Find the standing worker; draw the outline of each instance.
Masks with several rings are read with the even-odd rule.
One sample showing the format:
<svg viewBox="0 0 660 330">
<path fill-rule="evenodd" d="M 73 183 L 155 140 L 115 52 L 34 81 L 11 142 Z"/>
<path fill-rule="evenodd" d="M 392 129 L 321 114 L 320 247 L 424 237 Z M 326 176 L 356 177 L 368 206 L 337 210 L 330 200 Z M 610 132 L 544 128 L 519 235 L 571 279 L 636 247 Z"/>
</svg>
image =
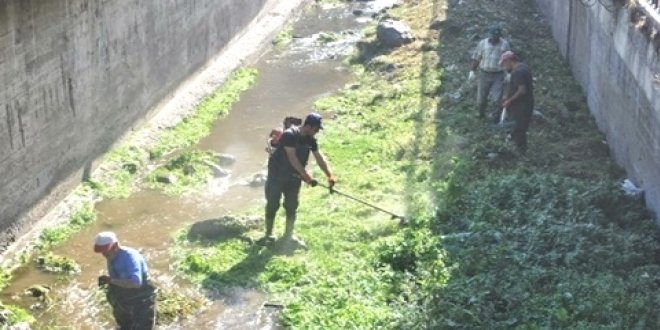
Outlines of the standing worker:
<svg viewBox="0 0 660 330">
<path fill-rule="evenodd" d="M 514 123 L 511 133 L 511 137 L 519 152 L 523 155 L 527 152 L 527 131 L 532 118 L 534 105 L 533 88 L 533 80 L 531 72 L 527 65 L 521 61 L 513 52 L 507 51 L 501 55 L 500 64 L 504 67 L 506 71 L 511 73 L 509 88 L 507 95 L 503 102 L 502 106 L 507 109 L 507 113 L 513 119 Z"/>
<path fill-rule="evenodd" d="M 476 70 L 479 69 L 478 79 L 477 104 L 480 118 L 484 118 L 486 114 L 487 103 L 489 94 L 492 92 L 496 103 L 499 103 L 502 98 L 504 75 L 503 69 L 499 62 L 500 56 L 505 52 L 510 50 L 510 46 L 508 41 L 501 37 L 502 32 L 501 28 L 497 26 L 493 26 L 488 30 L 489 37 L 480 41 L 477 45 L 472 57 L 471 69 L 468 80 L 474 79 Z M 496 123 L 499 118 L 500 114 L 499 104 L 497 104 L 495 109 L 492 113 L 492 118 Z"/>
<path fill-rule="evenodd" d="M 305 243 L 293 236 L 293 232 L 299 200 L 299 193 L 301 185 L 301 180 L 313 186 L 318 184 L 305 169 L 308 161 L 310 152 L 314 155 L 317 164 L 326 175 L 330 187 L 334 186 L 336 180 L 318 146 L 317 141 L 314 136 L 322 129 L 322 117 L 316 113 L 310 113 L 305 119 L 302 126 L 293 126 L 285 130 L 279 140 L 279 146 L 269 158 L 267 178 L 265 188 L 266 205 L 265 210 L 265 236 L 257 242 L 263 245 L 274 242 L 273 229 L 275 216 L 280 206 L 280 199 L 284 196 L 283 206 L 286 212 L 286 219 L 285 230 L 283 238 L 297 244 L 301 247 L 305 247 Z"/>
<path fill-rule="evenodd" d="M 142 255 L 137 250 L 120 245 L 114 232 L 100 232 L 95 239 L 94 251 L 103 255 L 107 261 L 108 275 L 101 275 L 98 279 L 99 286 L 107 287 L 106 297 L 112 308 L 113 315 L 118 325 L 120 330 L 151 330 L 155 328 L 156 314 L 156 289 L 150 282 L 148 276 L 148 267 Z"/>
</svg>

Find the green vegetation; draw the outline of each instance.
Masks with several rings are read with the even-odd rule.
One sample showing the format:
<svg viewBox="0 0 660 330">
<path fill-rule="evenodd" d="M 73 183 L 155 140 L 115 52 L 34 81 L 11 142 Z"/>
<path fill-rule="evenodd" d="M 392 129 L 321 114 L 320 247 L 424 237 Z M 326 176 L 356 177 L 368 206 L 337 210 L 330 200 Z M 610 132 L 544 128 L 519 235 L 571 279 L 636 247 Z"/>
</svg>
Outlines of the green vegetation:
<svg viewBox="0 0 660 330">
<path fill-rule="evenodd" d="M 579 88 L 557 52 L 548 27 L 538 23 L 533 1 L 450 3 L 438 0 L 422 0 L 396 8 L 390 13 L 412 26 L 418 40 L 393 51 L 378 48 L 373 27 L 365 29 L 362 51 L 346 61 L 355 72 L 355 81 L 335 95 L 318 100 L 314 107 L 328 118 L 319 142 L 340 180 L 336 188 L 407 217 L 409 225 L 402 229 L 389 216 L 320 188 L 303 187 L 296 235 L 306 240 L 309 250 L 296 249 L 281 240 L 266 248 L 252 243 L 263 233 L 262 206 L 246 211 L 246 217 L 207 220 L 178 232 L 173 250 L 176 269 L 204 289 L 224 289 L 236 286 L 261 289 L 269 294 L 269 299 L 284 306 L 278 317 L 285 328 L 302 329 L 660 329 L 657 308 L 660 290 L 658 230 L 641 201 L 622 194 L 617 185 L 624 175 L 610 158 L 606 142 L 595 126 Z M 472 88 L 464 84 L 468 68 L 465 56 L 491 21 L 507 21 L 506 35 L 534 72 L 538 115 L 530 131 L 530 150 L 525 158 L 514 153 L 504 131 L 477 119 Z M 207 134 L 212 124 L 254 80 L 254 70 L 240 71 L 223 90 L 207 98 L 197 113 L 166 134 L 161 143 L 147 152 L 153 158 L 165 164 L 147 177 L 155 185 L 159 176 L 172 175 L 189 187 L 202 184 L 212 155 L 202 152 L 181 152 Z M 164 294 L 163 323 L 170 322 L 204 305 L 202 298 Z M 54 246 L 94 218 L 86 210 L 65 225 L 44 231 L 42 247 Z M 123 170 L 111 182 L 127 187 L 134 169 L 144 165 L 138 151 L 124 148 L 113 155 Z M 441 30 L 428 30 L 432 20 L 442 18 Z M 282 215 L 276 221 L 276 233 L 283 233 Z M 183 191 L 175 185 L 163 185 L 177 193 Z M 314 168 L 314 177 L 323 178 L 319 170 Z M 0 284 L 9 279 L 3 275 Z"/>
<path fill-rule="evenodd" d="M 256 76 L 256 69 L 244 68 L 233 73 L 222 87 L 204 99 L 198 107 L 196 113 L 186 118 L 177 126 L 164 134 L 162 140 L 155 146 L 148 150 L 138 146 L 126 145 L 118 147 L 109 152 L 100 167 L 100 176 L 88 179 L 85 183 L 76 189 L 75 194 L 86 200 L 97 198 L 126 198 L 136 188 L 140 187 L 145 165 L 150 161 L 165 155 L 171 155 L 184 148 L 192 145 L 208 134 L 213 123 L 218 117 L 227 114 L 233 102 L 237 100 L 240 93 L 254 83 Z M 192 151 L 182 153 L 172 157 L 154 171 L 146 175 L 147 186 L 160 189 L 171 194 L 179 194 L 188 190 L 198 188 L 207 181 L 217 160 L 215 155 L 209 152 Z M 36 252 L 43 254 L 36 256 L 26 252 L 20 256 L 21 264 L 34 260 L 36 266 L 50 272 L 76 273 L 80 271 L 79 265 L 73 260 L 52 254 L 49 250 L 53 247 L 63 243 L 86 225 L 96 220 L 96 214 L 92 202 L 86 202 L 73 211 L 67 222 L 53 227 L 44 229 L 35 244 Z M 205 302 L 202 298 L 190 296 L 183 297 L 177 294 L 165 291 L 159 298 L 162 306 L 159 322 L 169 322 L 181 318 L 198 309 Z M 0 310 L 0 325 L 11 324 L 5 322 L 34 321 L 28 312 L 12 305 Z M 2 269 L 0 273 L 0 288 L 4 288 L 11 279 L 11 273 Z M 158 182 L 158 177 L 168 176 L 176 178 L 174 184 L 163 184 Z"/>
<path fill-rule="evenodd" d="M 340 181 L 337 188 L 399 213 L 404 209 L 410 225 L 400 229 L 387 216 L 318 188 L 303 188 L 296 233 L 308 243 L 309 250 L 291 250 L 283 241 L 264 249 L 243 238 L 259 238 L 263 229 L 246 226 L 242 234 L 200 240 L 189 234 L 195 226 L 177 236 L 177 268 L 207 288 L 246 286 L 268 291 L 272 300 L 284 305 L 279 317 L 286 328 L 300 329 L 658 329 L 660 321 L 655 310 L 660 291 L 657 228 L 640 200 L 623 195 L 617 184 L 624 174 L 612 161 L 602 134 L 597 131 L 579 88 L 557 52 L 548 27 L 533 20 L 536 14 L 532 0 L 509 3 L 473 2 L 468 6 L 451 3 L 445 12 L 441 1 L 422 0 L 393 10 L 392 14 L 412 26 L 419 40 L 396 50 L 378 49 L 372 28 L 365 31 L 365 51 L 350 59 L 357 81 L 335 95 L 316 102 L 319 112 L 333 115 L 319 139 L 324 153 L 328 155 Z M 472 90 L 462 88 L 468 69 L 464 55 L 483 34 L 490 21 L 513 22 L 504 28 L 519 53 L 534 71 L 538 115 L 530 132 L 530 151 L 526 157 L 519 157 L 505 138 L 506 132 L 477 119 Z M 427 30 L 431 21 L 443 16 L 442 31 Z M 460 88 L 462 95 L 456 99 L 449 96 Z M 247 213 L 261 215 L 261 207 Z M 276 223 L 281 234 L 283 218 Z"/>
<path fill-rule="evenodd" d="M 136 179 L 138 172 L 147 162 L 147 153 L 141 148 L 130 146 L 120 146 L 110 151 L 106 156 L 105 160 L 101 167 L 107 170 L 104 176 L 96 179 L 91 178 L 86 181 L 81 189 L 81 193 L 85 193 L 85 188 L 90 189 L 102 198 L 112 199 L 113 198 L 127 198 L 136 186 L 137 181 Z"/>
<path fill-rule="evenodd" d="M 281 47 L 286 45 L 290 43 L 293 37 L 293 27 L 290 23 L 280 31 L 275 37 L 272 42 L 273 46 Z"/>
<path fill-rule="evenodd" d="M 32 324 L 35 320 L 28 311 L 24 309 L 17 306 L 11 305 L 6 305 L 0 300 L 0 328 L 3 329 L 8 326 L 14 325 L 20 323 Z M 4 269 L 0 269 L 0 289 L 3 289 L 8 286 L 11 279 L 11 274 Z"/>
<path fill-rule="evenodd" d="M 163 155 L 192 146 L 210 133 L 212 124 L 221 116 L 226 115 L 229 111 L 231 106 L 238 98 L 241 92 L 252 86 L 256 79 L 257 73 L 256 69 L 248 68 L 244 68 L 234 72 L 221 88 L 205 98 L 197 108 L 196 112 L 192 115 L 186 118 L 173 129 L 164 133 L 161 138 L 158 144 L 149 150 L 150 159 L 158 158 Z"/>
<path fill-rule="evenodd" d="M 76 274 L 81 272 L 81 268 L 76 261 L 70 258 L 53 254 L 52 252 L 48 252 L 44 254 L 37 257 L 35 261 L 38 268 L 48 272 L 60 273 L 69 274 Z"/>
<path fill-rule="evenodd" d="M 188 190 L 198 188 L 208 177 L 210 170 L 202 168 L 198 161 L 209 158 L 196 151 L 187 156 L 183 155 L 173 160 L 167 160 L 168 164 L 158 167 L 156 173 L 150 172 L 146 174 L 145 165 L 164 156 L 169 155 L 198 143 L 203 137 L 208 135 L 215 120 L 228 113 L 232 104 L 237 101 L 240 93 L 250 87 L 256 79 L 257 71 L 251 68 L 244 68 L 236 71 L 229 77 L 223 86 L 202 100 L 193 114 L 185 118 L 172 129 L 165 131 L 156 145 L 148 147 L 127 144 L 115 148 L 108 153 L 99 169 L 100 175 L 88 179 L 78 190 L 78 194 L 85 196 L 94 195 L 107 199 L 116 198 L 127 198 L 142 182 L 142 178 L 146 175 L 147 185 L 152 188 L 162 189 L 168 194 L 180 194 Z M 157 178 L 171 175 L 178 178 L 174 184 L 162 184 L 158 182 Z M 184 169 L 188 170 L 194 167 L 195 171 L 182 173 Z M 190 163 L 184 164 L 187 159 Z"/>
<path fill-rule="evenodd" d="M 85 203 L 77 210 L 72 213 L 68 221 L 68 222 L 49 228 L 45 228 L 41 233 L 39 237 L 39 242 L 37 242 L 37 249 L 44 251 L 49 249 L 52 247 L 62 243 L 68 239 L 73 233 L 77 232 L 86 225 L 96 220 L 96 215 L 94 207 L 91 203 Z"/>
<path fill-rule="evenodd" d="M 9 283 L 11 279 L 11 273 L 4 269 L 0 269 L 0 289 L 3 289 L 8 286 Z"/>
<path fill-rule="evenodd" d="M 185 318 L 196 313 L 207 304 L 207 300 L 200 293 L 182 292 L 167 289 L 161 286 L 157 298 L 157 305 L 158 307 L 156 324 L 170 324 Z"/>
<path fill-rule="evenodd" d="M 186 151 L 181 154 L 168 161 L 149 174 L 146 179 L 149 187 L 160 189 L 165 192 L 174 195 L 180 194 L 188 190 L 198 188 L 204 185 L 208 180 L 211 175 L 211 167 L 216 166 L 217 158 L 213 152 L 191 151 Z"/>
<path fill-rule="evenodd" d="M 3 305 L 0 301 L 0 328 L 4 329 L 8 326 L 16 325 L 20 323 L 27 324 L 32 324 L 35 320 L 28 311 L 19 307 L 11 305 Z"/>
</svg>

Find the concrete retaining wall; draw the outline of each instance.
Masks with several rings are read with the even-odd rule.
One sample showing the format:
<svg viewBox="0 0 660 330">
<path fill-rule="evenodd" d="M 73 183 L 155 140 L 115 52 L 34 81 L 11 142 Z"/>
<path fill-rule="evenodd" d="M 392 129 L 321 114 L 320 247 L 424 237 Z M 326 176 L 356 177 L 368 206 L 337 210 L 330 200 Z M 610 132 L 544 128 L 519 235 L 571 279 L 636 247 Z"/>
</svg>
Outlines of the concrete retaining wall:
<svg viewBox="0 0 660 330">
<path fill-rule="evenodd" d="M 601 130 L 605 132 L 610 146 L 618 163 L 622 165 L 635 183 L 644 189 L 647 206 L 660 215 L 660 86 L 656 75 L 660 74 L 660 60 L 658 48 L 650 39 L 647 32 L 638 29 L 631 21 L 631 12 L 627 7 L 619 8 L 611 12 L 598 2 L 594 6 L 586 7 L 578 0 L 557 1 L 553 0 L 536 0 L 542 11 L 548 17 L 560 49 L 569 62 L 576 78 L 585 91 L 589 107 Z"/>
<path fill-rule="evenodd" d="M 40 218 L 91 170 L 93 161 L 105 152 L 120 137 L 139 121 L 182 82 L 220 52 L 259 12 L 267 0 L 174 0 L 152 1 L 124 0 L 107 1 L 101 0 L 6 0 L 0 3 L 0 251 L 15 239 L 25 225 Z"/>
</svg>

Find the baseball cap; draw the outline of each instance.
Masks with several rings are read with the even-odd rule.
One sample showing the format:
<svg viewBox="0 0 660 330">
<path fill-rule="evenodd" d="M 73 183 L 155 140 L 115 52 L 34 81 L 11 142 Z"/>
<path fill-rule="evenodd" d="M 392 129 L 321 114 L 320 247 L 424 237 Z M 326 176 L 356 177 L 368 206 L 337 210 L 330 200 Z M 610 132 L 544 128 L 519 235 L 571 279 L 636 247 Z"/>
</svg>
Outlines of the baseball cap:
<svg viewBox="0 0 660 330">
<path fill-rule="evenodd" d="M 102 232 L 98 233 L 95 239 L 94 251 L 97 253 L 108 252 L 113 245 L 113 244 L 118 242 L 117 238 L 115 233 L 107 231 L 109 232 Z"/>
<path fill-rule="evenodd" d="M 322 116 L 317 113 L 311 112 L 313 113 L 308 114 L 304 121 L 304 125 L 318 126 L 321 129 L 323 129 L 322 122 Z"/>
<path fill-rule="evenodd" d="M 500 57 L 499 64 L 502 65 L 504 61 L 513 59 L 517 59 L 517 56 L 511 51 L 505 51 Z"/>
<path fill-rule="evenodd" d="M 490 36 L 501 36 L 502 32 L 502 29 L 498 26 L 491 26 L 488 30 Z"/>
</svg>

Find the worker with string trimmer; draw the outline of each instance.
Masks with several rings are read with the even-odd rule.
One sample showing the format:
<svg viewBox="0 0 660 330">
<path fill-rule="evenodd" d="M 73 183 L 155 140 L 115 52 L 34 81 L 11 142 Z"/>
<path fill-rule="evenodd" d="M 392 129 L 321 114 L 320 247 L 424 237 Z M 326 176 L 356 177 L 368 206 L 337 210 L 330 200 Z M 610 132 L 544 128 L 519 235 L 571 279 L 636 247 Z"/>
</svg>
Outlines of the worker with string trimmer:
<svg viewBox="0 0 660 330">
<path fill-rule="evenodd" d="M 285 231 L 282 239 L 304 248 L 306 247 L 305 243 L 293 235 L 299 201 L 299 193 L 302 181 L 315 187 L 318 183 L 305 169 L 311 152 L 318 165 L 327 177 L 329 187 L 334 186 L 336 179 L 319 148 L 315 136 L 322 128 L 322 117 L 316 113 L 310 113 L 304 120 L 301 126 L 293 126 L 285 130 L 279 139 L 277 148 L 270 156 L 268 162 L 268 170 L 265 188 L 266 205 L 265 210 L 265 236 L 256 242 L 264 246 L 274 242 L 276 238 L 273 234 L 274 221 L 283 195 L 284 197 L 283 206 L 286 213 Z"/>
</svg>

